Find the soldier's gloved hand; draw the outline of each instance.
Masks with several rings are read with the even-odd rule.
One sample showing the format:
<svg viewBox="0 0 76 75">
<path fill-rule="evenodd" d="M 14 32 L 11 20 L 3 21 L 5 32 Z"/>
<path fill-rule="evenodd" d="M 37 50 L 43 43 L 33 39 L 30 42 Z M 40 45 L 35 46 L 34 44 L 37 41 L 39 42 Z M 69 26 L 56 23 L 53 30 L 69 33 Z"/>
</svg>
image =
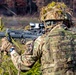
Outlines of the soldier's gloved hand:
<svg viewBox="0 0 76 75">
<path fill-rule="evenodd" d="M 13 46 L 13 44 L 9 42 L 7 38 L 5 37 L 1 39 L 1 51 L 9 52 L 10 48 L 14 47 Z"/>
</svg>

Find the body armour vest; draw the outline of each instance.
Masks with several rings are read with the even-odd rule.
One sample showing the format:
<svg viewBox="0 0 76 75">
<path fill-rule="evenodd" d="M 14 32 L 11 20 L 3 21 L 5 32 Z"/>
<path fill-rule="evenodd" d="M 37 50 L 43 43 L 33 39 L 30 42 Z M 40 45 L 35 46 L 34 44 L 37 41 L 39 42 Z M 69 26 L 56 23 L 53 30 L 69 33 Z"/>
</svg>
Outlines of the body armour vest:
<svg viewBox="0 0 76 75">
<path fill-rule="evenodd" d="M 73 32 L 67 29 L 67 31 L 64 27 L 60 26 L 57 26 L 53 28 L 49 33 L 45 39 L 45 43 L 42 48 L 42 55 L 41 59 L 42 69 L 42 74 L 45 75 L 76 75 L 76 71 L 75 73 L 76 70 L 76 66 L 75 68 L 76 64 L 76 36 L 75 32 Z"/>
</svg>

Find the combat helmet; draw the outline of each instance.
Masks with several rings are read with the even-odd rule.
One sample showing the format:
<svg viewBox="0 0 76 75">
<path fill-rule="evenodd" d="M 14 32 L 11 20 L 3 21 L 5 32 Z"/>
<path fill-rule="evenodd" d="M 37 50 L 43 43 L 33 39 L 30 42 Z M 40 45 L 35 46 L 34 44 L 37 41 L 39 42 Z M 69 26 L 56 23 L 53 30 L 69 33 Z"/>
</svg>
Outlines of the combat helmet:
<svg viewBox="0 0 76 75">
<path fill-rule="evenodd" d="M 64 21 L 64 23 L 66 23 L 69 28 L 70 26 L 69 22 L 72 22 L 70 21 L 71 19 L 71 13 L 70 8 L 69 8 L 62 2 L 51 2 L 53 3 L 49 3 L 46 7 L 45 5 L 42 9 L 41 7 L 40 18 L 41 21 L 46 23 L 48 25 L 52 24 L 56 24 L 56 22 L 60 21 Z"/>
</svg>

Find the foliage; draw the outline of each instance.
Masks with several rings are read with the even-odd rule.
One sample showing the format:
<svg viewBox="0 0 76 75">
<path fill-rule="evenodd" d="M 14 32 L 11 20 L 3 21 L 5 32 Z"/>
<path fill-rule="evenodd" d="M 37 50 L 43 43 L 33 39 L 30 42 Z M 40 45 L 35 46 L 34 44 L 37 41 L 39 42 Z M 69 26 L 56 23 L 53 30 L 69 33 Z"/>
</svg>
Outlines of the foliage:
<svg viewBox="0 0 76 75">
<path fill-rule="evenodd" d="M 0 16 L 0 31 L 3 31 L 4 29 L 4 23 L 2 22 L 2 18 Z"/>
<path fill-rule="evenodd" d="M 41 11 L 40 12 L 40 17 L 41 21 L 47 20 L 50 19 L 58 19 L 56 18 L 63 19 L 64 17 L 65 16 L 61 16 L 65 13 L 65 9 L 67 9 L 67 6 L 62 2 L 56 2 L 52 1 L 54 2 L 50 3 L 46 6 L 42 7 Z M 66 12 L 67 12 L 67 11 L 66 10 Z M 63 14 L 62 15 L 62 13 L 63 13 Z"/>
<path fill-rule="evenodd" d="M 32 68 L 32 69 L 25 73 L 20 73 L 23 75 L 40 75 L 41 74 L 39 61 L 37 61 L 33 67 Z"/>
<path fill-rule="evenodd" d="M 13 64 L 9 56 L 2 54 L 2 62 L 0 64 L 0 75 L 17 75 L 17 71 L 13 65 Z"/>
<path fill-rule="evenodd" d="M 29 30 L 31 28 L 30 25 L 26 25 L 28 26 L 25 26 L 24 30 Z"/>
</svg>

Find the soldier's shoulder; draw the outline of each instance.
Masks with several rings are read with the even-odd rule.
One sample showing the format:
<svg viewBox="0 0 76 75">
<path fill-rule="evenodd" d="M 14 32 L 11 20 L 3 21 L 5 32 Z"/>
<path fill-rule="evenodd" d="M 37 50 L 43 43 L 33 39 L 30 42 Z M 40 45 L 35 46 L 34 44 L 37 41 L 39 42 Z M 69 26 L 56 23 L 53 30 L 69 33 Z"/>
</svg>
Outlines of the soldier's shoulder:
<svg viewBox="0 0 76 75">
<path fill-rule="evenodd" d="M 39 44 L 44 42 L 45 36 L 46 35 L 41 35 L 43 36 L 39 36 L 35 41 L 35 43 L 39 43 Z"/>
<path fill-rule="evenodd" d="M 44 37 L 40 36 L 34 41 L 38 41 L 40 42 L 44 39 L 42 38 Z"/>
</svg>

